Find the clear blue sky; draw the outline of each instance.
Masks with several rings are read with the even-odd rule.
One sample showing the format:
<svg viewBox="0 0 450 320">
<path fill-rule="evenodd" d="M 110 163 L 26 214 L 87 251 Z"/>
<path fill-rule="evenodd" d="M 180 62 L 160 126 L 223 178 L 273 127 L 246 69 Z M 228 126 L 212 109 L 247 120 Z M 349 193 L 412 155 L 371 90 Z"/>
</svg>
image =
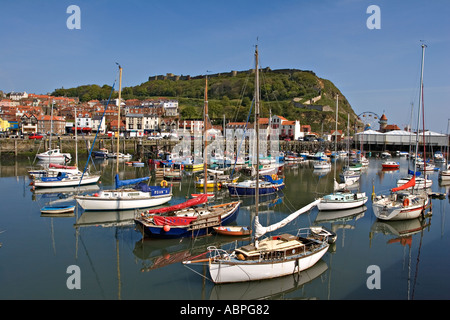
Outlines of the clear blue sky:
<svg viewBox="0 0 450 320">
<path fill-rule="evenodd" d="M 410 122 L 411 102 L 415 105 L 414 118 L 417 113 L 421 55 L 421 39 L 427 44 L 424 73 L 426 126 L 430 130 L 446 133 L 450 110 L 450 0 L 375 0 L 371 1 L 359 0 L 229 0 L 225 1 L 203 0 L 89 0 L 17 1 L 1 1 L 0 38 L 0 91 L 25 91 L 31 93 L 46 93 L 62 87 L 68 88 L 86 84 L 112 85 L 117 74 L 116 61 L 123 65 L 123 86 L 133 86 L 146 81 L 149 76 L 170 73 L 195 76 L 211 72 L 228 72 L 232 70 L 246 70 L 253 67 L 253 52 L 257 37 L 262 67 L 312 70 L 320 77 L 331 80 L 347 98 L 357 114 L 367 111 L 386 114 L 389 123 L 403 127 Z M 69 30 L 65 24 L 70 15 L 65 11 L 71 4 L 78 5 L 81 11 L 81 29 Z M 380 7 L 381 29 L 367 29 L 366 22 L 371 15 L 366 12 L 368 6 L 374 4 Z"/>
</svg>

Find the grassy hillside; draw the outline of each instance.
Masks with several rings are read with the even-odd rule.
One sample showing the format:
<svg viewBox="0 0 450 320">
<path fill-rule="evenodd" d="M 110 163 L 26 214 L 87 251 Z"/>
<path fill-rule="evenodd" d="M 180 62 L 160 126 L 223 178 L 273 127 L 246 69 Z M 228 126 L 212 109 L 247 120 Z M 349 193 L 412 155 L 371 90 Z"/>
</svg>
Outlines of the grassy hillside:
<svg viewBox="0 0 450 320">
<path fill-rule="evenodd" d="M 283 116 L 290 120 L 300 120 L 301 124 L 311 124 L 313 131 L 317 132 L 334 130 L 335 124 L 335 96 L 339 93 L 339 129 L 347 129 L 347 114 L 350 114 L 350 120 L 352 125 L 356 116 L 346 98 L 331 81 L 317 77 L 312 71 L 305 71 L 293 69 L 273 70 L 266 68 L 260 72 L 261 108 L 261 117 L 268 117 L 270 111 L 274 114 Z M 227 121 L 246 121 L 254 94 L 254 70 L 208 75 L 208 86 L 209 116 L 214 123 L 221 124 L 225 115 Z M 205 85 L 205 80 L 204 76 L 191 77 L 187 76 L 175 76 L 170 74 L 165 76 L 150 76 L 149 80 L 139 85 L 123 88 L 121 96 L 125 99 L 146 99 L 158 97 L 174 98 L 179 101 L 181 119 L 201 118 Z M 68 89 L 56 89 L 52 94 L 56 96 L 77 96 L 82 102 L 94 99 L 107 99 L 111 90 L 110 86 L 87 85 Z M 322 111 L 312 110 L 306 107 L 305 102 L 318 96 L 322 97 L 311 104 L 316 105 L 329 106 L 328 111 Z M 116 92 L 114 97 L 118 97 Z"/>
</svg>

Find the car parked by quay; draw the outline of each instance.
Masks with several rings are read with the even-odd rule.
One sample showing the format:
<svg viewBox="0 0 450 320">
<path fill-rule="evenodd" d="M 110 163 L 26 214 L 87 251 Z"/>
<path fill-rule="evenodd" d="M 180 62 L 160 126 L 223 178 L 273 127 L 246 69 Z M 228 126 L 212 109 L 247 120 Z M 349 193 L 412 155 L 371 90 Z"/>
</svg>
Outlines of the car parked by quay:
<svg viewBox="0 0 450 320">
<path fill-rule="evenodd" d="M 43 139 L 43 135 L 37 134 L 38 133 L 33 133 L 29 135 L 29 139 Z"/>
</svg>

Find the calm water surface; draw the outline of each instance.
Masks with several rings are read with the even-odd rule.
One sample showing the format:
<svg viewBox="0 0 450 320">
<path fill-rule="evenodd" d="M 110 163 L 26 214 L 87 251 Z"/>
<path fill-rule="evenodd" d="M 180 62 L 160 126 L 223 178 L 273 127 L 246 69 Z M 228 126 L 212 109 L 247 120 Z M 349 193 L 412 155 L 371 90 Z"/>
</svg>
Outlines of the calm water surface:
<svg viewBox="0 0 450 320">
<path fill-rule="evenodd" d="M 27 172 L 29 163 L 2 163 L 0 170 L 0 195 L 2 207 L 0 214 L 0 299 L 149 299 L 153 300 L 276 299 L 317 299 L 322 300 L 355 299 L 373 300 L 380 299 L 450 299 L 450 280 L 447 274 L 450 267 L 450 228 L 446 222 L 449 212 L 449 198 L 432 200 L 432 215 L 426 219 L 390 223 L 377 221 L 372 211 L 370 199 L 364 209 L 351 212 L 318 213 L 317 208 L 303 215 L 284 228 L 288 232 L 300 227 L 320 224 L 332 229 L 338 234 L 338 240 L 319 263 L 299 276 L 289 276 L 272 280 L 238 284 L 216 285 L 183 266 L 180 261 L 204 252 L 207 246 L 234 243 L 234 239 L 212 236 L 197 239 L 157 240 L 143 240 L 140 233 L 136 231 L 132 220 L 134 212 L 84 212 L 79 207 L 72 216 L 47 217 L 41 215 L 40 209 L 50 201 L 72 202 L 71 193 L 31 191 Z M 331 192 L 333 183 L 333 169 L 327 173 L 315 172 L 309 163 L 285 167 L 286 189 L 276 197 L 262 199 L 259 211 L 261 223 L 268 224 L 279 221 L 291 212 L 313 201 L 316 196 Z M 386 172 L 381 171 L 381 160 L 371 158 L 370 166 L 362 175 L 360 188 L 370 196 L 374 186 L 376 193 L 395 186 L 396 179 L 407 173 L 407 159 L 399 158 L 401 170 Z M 189 194 L 196 192 L 193 183 L 195 176 L 186 176 L 181 183 L 174 184 L 173 204 L 184 201 Z M 103 171 L 100 188 L 112 187 L 115 162 L 95 162 L 95 169 Z M 254 213 L 253 199 L 244 199 L 236 224 L 249 225 Z M 81 289 L 68 289 L 66 282 L 70 275 L 66 269 L 72 265 L 79 266 L 81 274 Z M 121 179 L 144 176 L 149 173 L 147 168 L 135 168 L 121 164 Z M 366 282 L 372 273 L 368 273 L 368 266 L 379 266 L 381 288 L 369 290 Z M 434 171 L 432 191 L 448 194 L 448 186 L 438 183 L 438 174 Z M 218 201 L 230 201 L 226 190 L 218 194 Z M 336 165 L 339 172 L 344 162 L 338 161 Z"/>
</svg>

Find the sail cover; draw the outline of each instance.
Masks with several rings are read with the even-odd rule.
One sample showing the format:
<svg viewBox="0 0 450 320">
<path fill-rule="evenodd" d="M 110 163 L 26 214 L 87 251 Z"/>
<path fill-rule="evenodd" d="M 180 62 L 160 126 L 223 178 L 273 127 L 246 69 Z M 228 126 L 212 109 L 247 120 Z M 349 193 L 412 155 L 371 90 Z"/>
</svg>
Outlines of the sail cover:
<svg viewBox="0 0 450 320">
<path fill-rule="evenodd" d="M 408 170 L 408 174 L 410 175 L 414 175 L 414 171 L 412 170 Z M 421 174 L 421 172 L 417 171 L 416 173 L 415 171 L 415 176 L 419 177 Z"/>
<path fill-rule="evenodd" d="M 392 192 L 394 192 L 410 188 L 415 186 L 415 174 L 409 181 L 402 185 L 398 187 L 391 189 Z"/>
<path fill-rule="evenodd" d="M 201 204 L 206 203 L 208 199 L 207 194 L 202 194 L 201 196 L 194 198 L 182 203 L 175 205 L 167 207 L 160 208 L 146 211 L 145 213 L 148 214 L 160 214 L 174 211 L 179 210 Z"/>
<path fill-rule="evenodd" d="M 125 180 L 121 180 L 120 181 L 118 173 L 117 175 L 116 173 L 115 180 L 116 189 L 127 185 L 136 184 L 142 181 L 148 180 L 151 177 L 147 177 L 132 179 Z"/>
<path fill-rule="evenodd" d="M 284 226 L 292 221 L 300 215 L 308 211 L 319 204 L 320 203 L 320 199 L 317 200 L 298 210 L 294 212 L 287 217 L 281 221 L 275 224 L 265 227 L 260 224 L 258 216 L 255 217 L 255 237 L 258 238 L 268 232 L 274 231 Z"/>
</svg>

